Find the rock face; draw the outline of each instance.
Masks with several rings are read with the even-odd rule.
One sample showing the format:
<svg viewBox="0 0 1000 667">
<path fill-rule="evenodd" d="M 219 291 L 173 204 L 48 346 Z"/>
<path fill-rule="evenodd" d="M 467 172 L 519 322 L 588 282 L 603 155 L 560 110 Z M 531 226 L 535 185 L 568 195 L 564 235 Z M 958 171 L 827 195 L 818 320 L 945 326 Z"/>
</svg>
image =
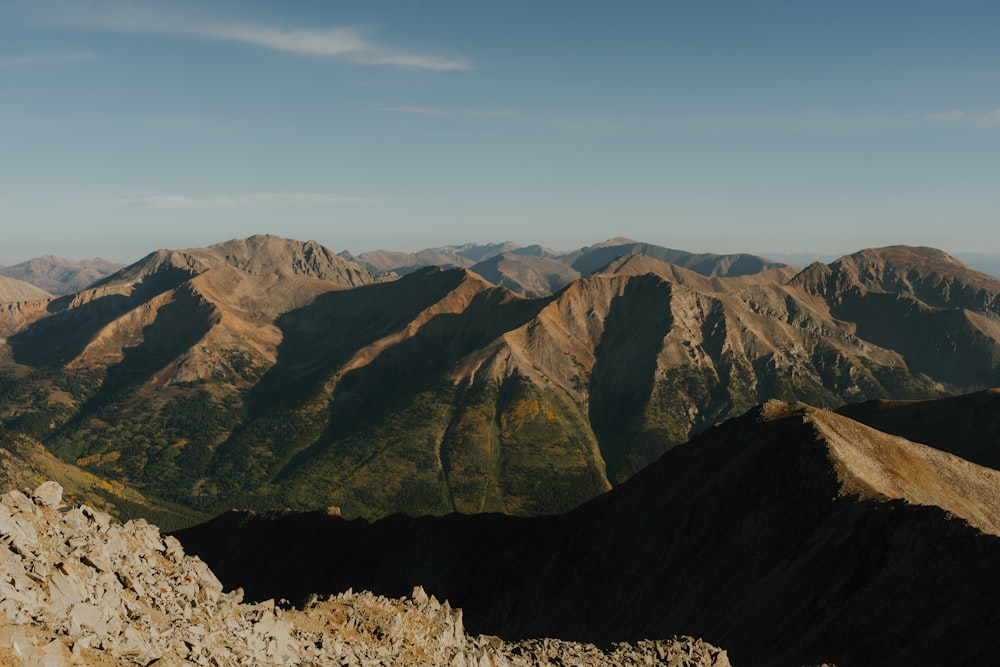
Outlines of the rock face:
<svg viewBox="0 0 1000 667">
<path fill-rule="evenodd" d="M 325 601 L 314 600 L 303 610 L 286 612 L 271 600 L 253 604 L 242 604 L 242 589 L 224 593 L 222 584 L 200 559 L 186 555 L 179 542 L 142 520 L 118 524 L 87 506 L 68 508 L 61 503 L 62 488 L 49 480 L 29 495 L 15 490 L 0 498 L 0 664 L 59 665 L 163 664 L 386 665 L 528 666 L 537 664 L 728 666 L 726 653 L 699 640 L 683 638 L 615 646 L 608 654 L 590 645 L 541 639 L 509 645 L 492 636 L 469 637 L 464 630 L 461 612 L 415 588 L 410 599 L 391 600 L 366 593 L 347 592 Z"/>
</svg>

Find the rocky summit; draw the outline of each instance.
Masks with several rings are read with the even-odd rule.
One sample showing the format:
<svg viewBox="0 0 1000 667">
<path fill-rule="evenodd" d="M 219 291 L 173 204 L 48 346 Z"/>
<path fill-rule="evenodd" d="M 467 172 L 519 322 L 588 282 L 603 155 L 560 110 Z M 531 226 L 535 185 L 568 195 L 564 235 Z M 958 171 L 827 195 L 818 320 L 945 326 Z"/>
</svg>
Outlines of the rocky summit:
<svg viewBox="0 0 1000 667">
<path fill-rule="evenodd" d="M 700 640 L 684 637 L 615 645 L 608 652 L 588 644 L 545 639 L 508 643 L 491 636 L 469 636 L 464 629 L 462 612 L 416 588 L 409 598 L 394 599 L 349 591 L 327 599 L 314 598 L 300 610 L 284 609 L 272 599 L 255 604 L 242 603 L 242 590 L 227 591 L 201 559 L 186 555 L 179 541 L 142 520 L 116 524 L 108 516 L 85 505 L 73 507 L 63 505 L 61 485 L 49 480 L 30 493 L 11 490 L 0 503 L 0 595 L 0 665 L 200 665 L 453 665 L 460 666 L 601 665 L 669 665 L 681 667 L 728 667 L 727 653 Z"/>
</svg>

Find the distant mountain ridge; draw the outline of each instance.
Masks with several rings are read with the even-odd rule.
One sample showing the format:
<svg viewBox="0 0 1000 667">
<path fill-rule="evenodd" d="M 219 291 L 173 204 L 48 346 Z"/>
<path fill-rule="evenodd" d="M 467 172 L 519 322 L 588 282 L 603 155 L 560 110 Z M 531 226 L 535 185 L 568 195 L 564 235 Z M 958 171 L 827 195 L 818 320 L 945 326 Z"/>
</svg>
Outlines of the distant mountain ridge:
<svg viewBox="0 0 1000 667">
<path fill-rule="evenodd" d="M 765 399 L 804 400 L 826 408 L 876 398 L 931 398 L 1000 384 L 1000 283 L 935 250 L 895 247 L 868 250 L 796 273 L 791 267 L 740 259 L 713 264 L 731 275 L 708 275 L 643 254 L 624 254 L 548 296 L 527 299 L 466 269 L 423 268 L 397 279 L 375 274 L 314 243 L 260 236 L 200 249 L 158 251 L 79 294 L 0 307 L 0 392 L 0 418 L 7 427 L 33 435 L 65 459 L 198 509 L 340 506 L 347 516 L 496 511 L 523 516 L 565 511 L 625 481 L 675 445 Z M 498 255 L 496 262 L 523 260 L 546 264 L 552 257 Z M 616 239 L 593 247 L 634 249 L 635 243 Z"/>
<path fill-rule="evenodd" d="M 40 300 L 52 296 L 48 292 L 36 286 L 23 281 L 4 276 L 0 276 L 0 304 L 24 301 Z"/>
<path fill-rule="evenodd" d="M 996 278 L 1000 278 L 1000 254 L 990 253 L 962 252 L 953 254 L 954 257 L 961 261 L 971 269 L 988 274 Z M 765 255 L 772 259 L 794 265 L 805 266 L 814 262 L 829 263 L 836 260 L 839 256 L 822 253 L 807 253 L 769 252 Z"/>
<path fill-rule="evenodd" d="M 98 258 L 80 261 L 75 261 L 49 255 L 45 255 L 10 266 L 0 267 L 0 275 L 26 282 L 54 295 L 64 295 L 78 292 L 120 269 L 123 265 Z"/>
<path fill-rule="evenodd" d="M 428 266 L 447 268 L 467 268 L 481 275 L 495 285 L 503 286 L 522 296 L 538 298 L 554 294 L 575 280 L 600 271 L 619 258 L 635 255 L 641 255 L 687 268 L 708 277 L 751 275 L 772 269 L 789 267 L 784 264 L 747 254 L 725 255 L 694 253 L 666 248 L 621 237 L 615 238 L 563 254 L 536 244 L 524 248 L 511 242 L 437 247 L 411 253 L 380 250 L 363 253 L 356 257 L 345 251 L 339 254 L 346 259 L 360 263 L 374 273 L 390 271 L 403 275 Z"/>
</svg>

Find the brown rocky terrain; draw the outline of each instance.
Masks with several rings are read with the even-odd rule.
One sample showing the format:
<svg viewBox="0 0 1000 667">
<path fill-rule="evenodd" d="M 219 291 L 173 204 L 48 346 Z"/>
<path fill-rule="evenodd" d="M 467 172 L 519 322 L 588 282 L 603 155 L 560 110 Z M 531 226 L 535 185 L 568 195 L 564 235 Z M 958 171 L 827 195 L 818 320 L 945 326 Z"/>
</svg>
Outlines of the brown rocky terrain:
<svg viewBox="0 0 1000 667">
<path fill-rule="evenodd" d="M 301 610 L 284 610 L 271 599 L 253 604 L 242 603 L 242 590 L 223 592 L 223 586 L 203 562 L 186 554 L 178 541 L 141 520 L 118 524 L 86 505 L 71 507 L 62 504 L 62 487 L 51 481 L 39 485 L 30 495 L 14 490 L 0 498 L 0 563 L 0 664 L 57 667 L 71 664 L 104 665 L 195 664 L 218 665 L 255 664 L 292 665 L 438 665 L 512 667 L 548 664 L 603 665 L 668 665 L 680 667 L 728 667 L 727 653 L 698 640 L 684 637 L 617 645 L 606 652 L 591 645 L 545 639 L 510 644 L 489 636 L 468 636 L 463 627 L 462 613 L 416 587 L 409 598 L 389 599 L 366 593 L 345 592 L 326 600 L 313 599 Z"/>
<path fill-rule="evenodd" d="M 244 586 L 250 600 L 276 596 L 300 599 L 311 593 L 363 588 L 388 596 L 402 595 L 419 580 L 431 592 L 463 607 L 468 628 L 512 639 L 542 635 L 599 644 L 687 632 L 726 647 L 735 664 L 761 665 L 841 664 L 846 665 L 987 664 L 1000 660 L 1000 645 L 991 629 L 1000 618 L 993 602 L 1000 591 L 995 573 L 1000 564 L 1000 472 L 870 428 L 839 415 L 800 404 L 769 402 L 678 447 L 619 487 L 565 515 L 528 519 L 491 515 L 410 518 L 396 515 L 377 522 L 348 521 L 325 512 L 253 514 L 235 511 L 177 535 L 188 550 L 204 558 L 227 586 Z M 256 548 L 252 563 L 242 555 Z"/>
<path fill-rule="evenodd" d="M 80 261 L 75 261 L 49 255 L 32 259 L 10 266 L 0 267 L 0 276 L 5 276 L 29 283 L 52 295 L 64 295 L 78 292 L 121 269 L 123 265 L 98 258 Z"/>
</svg>

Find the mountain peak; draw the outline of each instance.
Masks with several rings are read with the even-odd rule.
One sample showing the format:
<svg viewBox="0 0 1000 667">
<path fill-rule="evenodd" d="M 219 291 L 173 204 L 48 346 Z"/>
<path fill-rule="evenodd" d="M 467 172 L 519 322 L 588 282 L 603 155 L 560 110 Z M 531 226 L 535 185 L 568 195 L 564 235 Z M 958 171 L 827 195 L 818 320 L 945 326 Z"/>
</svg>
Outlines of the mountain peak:
<svg viewBox="0 0 1000 667">
<path fill-rule="evenodd" d="M 353 287 L 377 282 L 376 278 L 363 267 L 342 257 L 315 241 L 300 241 L 267 234 L 258 234 L 245 239 L 232 239 L 208 247 L 179 250 L 159 250 L 105 279 L 101 284 L 116 282 L 134 282 L 167 269 L 179 269 L 189 277 L 218 266 L 228 265 L 248 274 L 311 277 L 346 287 Z"/>
<path fill-rule="evenodd" d="M 615 237 L 588 247 L 593 248 L 598 248 L 611 247 L 623 245 L 637 244 L 641 242 L 625 237 Z"/>
</svg>

